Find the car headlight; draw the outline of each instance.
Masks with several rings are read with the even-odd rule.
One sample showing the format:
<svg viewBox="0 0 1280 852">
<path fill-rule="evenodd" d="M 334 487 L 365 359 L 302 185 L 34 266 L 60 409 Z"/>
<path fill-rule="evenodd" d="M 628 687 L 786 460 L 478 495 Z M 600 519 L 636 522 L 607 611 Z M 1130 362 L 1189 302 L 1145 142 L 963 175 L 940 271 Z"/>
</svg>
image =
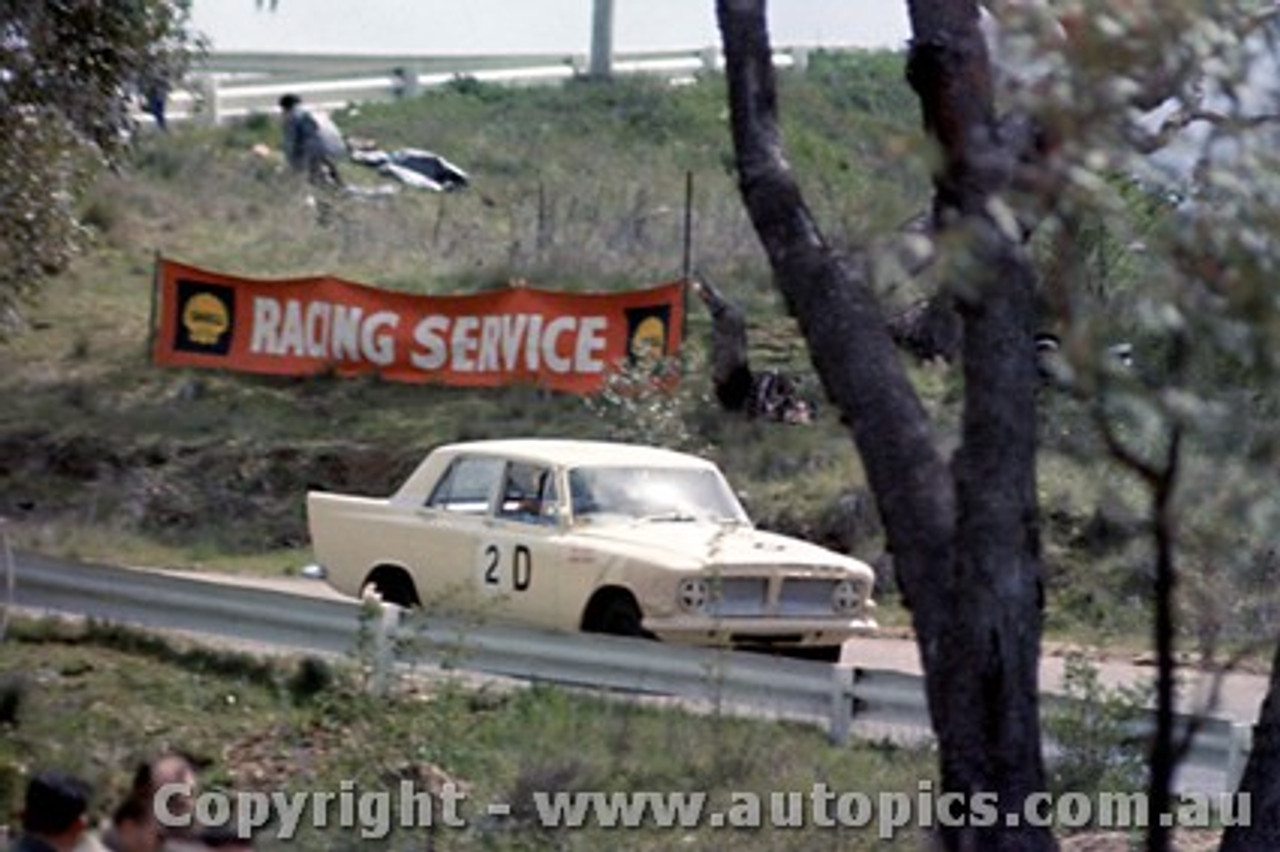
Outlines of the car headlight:
<svg viewBox="0 0 1280 852">
<path fill-rule="evenodd" d="M 846 579 L 838 582 L 833 586 L 831 598 L 834 610 L 838 613 L 849 613 L 857 610 L 862 601 L 862 595 L 858 586 L 854 581 Z"/>
<path fill-rule="evenodd" d="M 686 578 L 680 582 L 677 592 L 677 600 L 681 608 L 689 612 L 701 614 L 707 610 L 711 596 L 710 586 L 704 578 Z"/>
</svg>

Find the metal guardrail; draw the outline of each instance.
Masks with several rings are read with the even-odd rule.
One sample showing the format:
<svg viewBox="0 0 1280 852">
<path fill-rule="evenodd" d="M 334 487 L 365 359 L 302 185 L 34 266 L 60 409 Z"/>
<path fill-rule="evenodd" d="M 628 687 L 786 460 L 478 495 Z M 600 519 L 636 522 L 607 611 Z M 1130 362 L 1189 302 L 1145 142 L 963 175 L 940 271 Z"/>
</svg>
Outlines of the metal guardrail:
<svg viewBox="0 0 1280 852">
<path fill-rule="evenodd" d="M 254 641 L 278 647 L 343 655 L 351 650 L 358 621 L 357 604 L 293 595 L 271 590 L 233 586 L 150 571 L 131 570 L 102 565 L 80 565 L 22 552 L 17 555 L 17 586 L 14 604 L 20 607 L 81 615 L 107 621 Z"/>
<path fill-rule="evenodd" d="M 741 709 L 751 713 L 821 723 L 835 742 L 847 741 L 854 712 L 854 669 L 800 660 L 789 660 L 736 651 L 655 644 L 649 641 L 605 635 L 588 636 L 496 626 L 466 629 L 446 621 L 427 618 L 425 627 L 414 628 L 414 617 L 394 626 L 394 638 L 425 639 L 428 657 L 442 654 L 451 666 L 522 679 L 644 695 L 668 696 L 726 709 Z"/>
<path fill-rule="evenodd" d="M 385 605 L 371 618 L 361 616 L 361 604 L 141 570 L 70 563 L 22 552 L 17 558 L 15 605 L 26 608 L 72 613 L 109 621 L 220 636 L 312 652 L 342 654 L 353 652 L 362 633 L 372 641 L 378 679 L 385 684 L 396 664 L 429 664 L 522 679 L 642 695 L 669 696 L 726 710 L 820 723 L 835 743 L 848 740 L 854 721 L 927 732 L 931 728 L 921 676 L 890 670 L 860 669 L 725 650 L 675 646 L 613 636 L 570 634 L 423 616 Z M 1186 763 L 1226 775 L 1226 789 L 1235 789 L 1249 750 L 1252 727 L 1217 718 L 1201 718 Z M 1045 708 L 1071 700 L 1060 696 L 1046 696 Z M 1179 731 L 1193 723 L 1193 716 L 1177 715 Z M 1134 731 L 1136 737 L 1151 731 L 1150 717 Z"/>
<path fill-rule="evenodd" d="M 781 659 L 734 651 L 673 646 L 605 635 L 588 636 L 494 625 L 476 625 L 445 618 L 402 618 L 399 608 L 386 606 L 385 616 L 362 622 L 381 658 L 384 679 L 392 662 L 436 661 L 452 667 L 515 678 L 651 695 L 661 695 L 739 707 L 765 714 L 822 723 L 837 742 L 847 740 L 854 710 L 854 670 L 809 661 Z M 362 629 L 361 604 L 104 565 L 77 565 L 23 552 L 18 559 L 16 605 L 26 608 L 57 611 L 154 628 L 181 630 L 314 652 L 344 654 L 355 650 Z"/>
</svg>

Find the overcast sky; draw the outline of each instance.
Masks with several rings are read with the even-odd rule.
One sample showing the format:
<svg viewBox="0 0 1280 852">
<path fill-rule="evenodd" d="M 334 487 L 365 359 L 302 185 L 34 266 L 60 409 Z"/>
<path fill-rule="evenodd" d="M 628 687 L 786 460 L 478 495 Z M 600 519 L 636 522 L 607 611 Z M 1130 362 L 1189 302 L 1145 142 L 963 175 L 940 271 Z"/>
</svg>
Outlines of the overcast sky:
<svg viewBox="0 0 1280 852">
<path fill-rule="evenodd" d="M 289 52 L 406 53 L 411 54 L 471 53 L 586 53 L 589 48 L 593 0 L 279 0 L 276 12 L 269 11 L 271 0 L 237 0 L 194 0 L 194 17 L 197 28 L 212 38 L 214 50 Z M 900 48 L 907 38 L 906 0 L 772 0 L 768 7 L 775 46 L 810 45 Z M 714 17 L 714 0 L 615 0 L 615 49 L 623 50 L 699 48 L 719 43 Z"/>
</svg>

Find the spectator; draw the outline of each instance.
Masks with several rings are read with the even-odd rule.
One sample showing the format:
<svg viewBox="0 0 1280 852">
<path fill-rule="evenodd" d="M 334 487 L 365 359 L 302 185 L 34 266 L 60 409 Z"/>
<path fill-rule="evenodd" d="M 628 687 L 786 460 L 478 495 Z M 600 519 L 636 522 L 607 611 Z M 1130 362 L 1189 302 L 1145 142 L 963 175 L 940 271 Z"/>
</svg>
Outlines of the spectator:
<svg viewBox="0 0 1280 852">
<path fill-rule="evenodd" d="M 191 760 L 179 753 L 169 752 L 139 766 L 134 776 L 132 789 L 128 798 L 141 801 L 154 822 L 157 839 L 166 852 L 204 849 L 204 845 L 197 839 L 200 828 L 194 821 L 193 804 L 197 786 L 197 774 Z M 156 819 L 157 808 L 163 806 L 167 815 L 186 825 L 166 825 Z M 184 785 L 175 795 L 170 785 Z M 163 801 L 158 801 L 158 795 L 163 793 Z"/>
<path fill-rule="evenodd" d="M 161 845 L 161 837 L 160 828 L 154 817 L 151 801 L 133 792 L 114 811 L 110 824 L 102 834 L 102 842 L 110 852 L 159 852 Z"/>
<path fill-rule="evenodd" d="M 811 422 L 813 415 L 812 407 L 800 394 L 794 379 L 781 371 L 771 369 L 752 375 L 752 394 L 747 407 L 748 415 L 791 424 L 801 424 Z"/>
<path fill-rule="evenodd" d="M 412 79 L 404 67 L 394 67 L 391 73 L 393 96 L 397 99 L 401 99 L 415 93 L 414 90 L 416 86 L 416 75 Z"/>
<path fill-rule="evenodd" d="M 313 185 L 328 189 L 340 188 L 343 184 L 317 118 L 303 107 L 300 97 L 293 94 L 285 94 L 278 100 L 282 114 L 283 148 L 288 163 L 294 171 L 305 175 Z"/>
<path fill-rule="evenodd" d="M 157 128 L 163 132 L 167 132 L 166 106 L 170 88 L 170 84 L 163 74 L 154 71 L 146 79 L 142 89 L 142 95 L 146 112 L 151 115 Z"/>
<path fill-rule="evenodd" d="M 22 819 L 22 834 L 10 848 L 10 852 L 72 852 L 85 837 L 88 824 L 87 813 L 91 790 L 87 782 L 75 776 L 55 771 L 45 771 L 33 777 L 26 788 Z"/>
<path fill-rule="evenodd" d="M 802 397 L 794 379 L 778 370 L 753 371 L 749 365 L 746 319 L 741 309 L 729 301 L 707 281 L 695 280 L 691 286 L 709 309 L 712 319 L 712 378 L 716 396 L 722 408 L 732 412 L 742 412 L 751 418 L 760 418 L 793 424 L 811 423 L 815 412 L 813 405 Z"/>
</svg>

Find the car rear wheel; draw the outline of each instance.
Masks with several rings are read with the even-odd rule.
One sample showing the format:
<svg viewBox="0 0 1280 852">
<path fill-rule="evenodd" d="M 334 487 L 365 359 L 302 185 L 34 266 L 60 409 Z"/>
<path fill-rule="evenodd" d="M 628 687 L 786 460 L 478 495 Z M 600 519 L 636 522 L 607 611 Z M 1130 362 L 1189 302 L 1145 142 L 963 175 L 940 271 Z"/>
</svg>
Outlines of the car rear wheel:
<svg viewBox="0 0 1280 852">
<path fill-rule="evenodd" d="M 383 602 L 407 608 L 419 606 L 420 602 L 413 580 L 403 569 L 392 566 L 380 566 L 371 572 L 361 589 L 361 596 L 365 597 L 369 592 L 375 592 Z"/>
</svg>

